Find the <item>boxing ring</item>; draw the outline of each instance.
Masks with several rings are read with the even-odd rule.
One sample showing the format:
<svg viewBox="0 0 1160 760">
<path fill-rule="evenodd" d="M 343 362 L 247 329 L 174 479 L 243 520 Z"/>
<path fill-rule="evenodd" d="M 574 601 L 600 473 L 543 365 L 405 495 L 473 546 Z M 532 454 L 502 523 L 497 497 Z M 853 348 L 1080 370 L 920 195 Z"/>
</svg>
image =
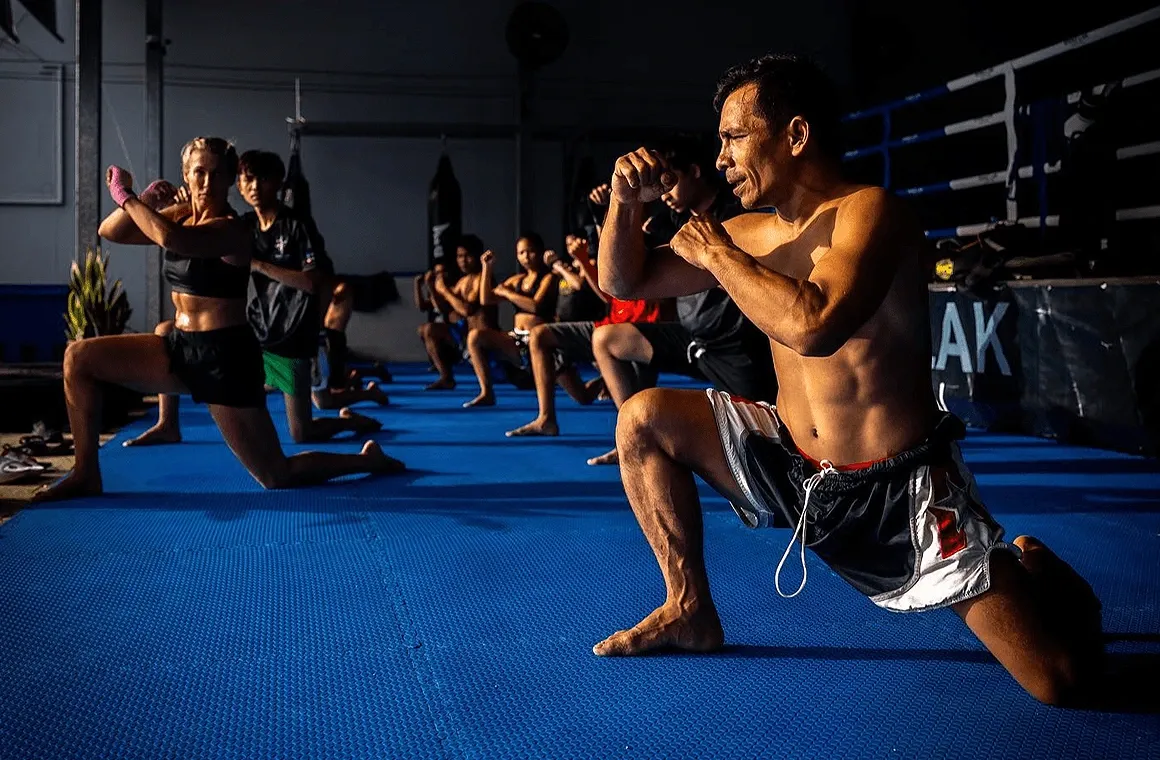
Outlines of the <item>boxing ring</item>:
<svg viewBox="0 0 1160 760">
<path fill-rule="evenodd" d="M 1018 181 L 1032 179 L 1043 185 L 1049 175 L 1061 171 L 1059 162 L 1038 166 L 1017 164 L 1021 147 L 1017 132 L 1017 118 L 1028 106 L 1019 102 L 1018 73 L 1062 56 L 1073 55 L 1090 46 L 1160 20 L 1160 6 L 1020 57 L 877 106 L 850 113 L 844 118 L 847 123 L 879 119 L 881 126 L 880 141 L 845 152 L 847 162 L 874 156 L 880 157 L 883 165 L 880 181 L 886 187 L 904 196 L 927 196 L 1001 184 L 1007 188 L 1006 208 L 997 217 L 1003 222 L 1035 227 L 1059 225 L 1059 216 L 1050 214 L 1022 215 L 1015 188 Z M 999 126 L 1005 129 L 1006 166 L 1003 170 L 953 178 L 917 186 L 899 187 L 892 177 L 893 154 L 915 146 Z M 1003 82 L 1005 101 L 1001 110 L 899 136 L 893 126 L 900 115 L 919 104 L 947 99 L 998 78 Z M 995 227 L 999 220 L 983 220 L 949 227 L 927 229 L 927 236 L 933 239 L 974 235 Z M 1117 152 L 1117 159 L 1124 161 L 1160 153 L 1160 134 L 1155 140 L 1122 147 Z M 1116 210 L 1117 221 L 1160 218 L 1160 204 Z M 1160 67 L 1122 77 L 1121 85 L 1125 90 L 1160 81 Z M 1068 104 L 1076 104 L 1085 93 L 1075 91 L 1064 95 Z M 1103 93 L 1100 86 L 1095 94 Z"/>
<path fill-rule="evenodd" d="M 1154 305 L 1160 296 L 1160 267 L 1142 263 L 1149 276 L 1119 273 L 1113 268 L 1158 258 L 1156 232 L 1139 248 L 1128 233 L 1127 224 L 1160 229 L 1160 199 L 1147 179 L 1160 165 L 1160 135 L 1146 112 L 1135 120 L 1151 124 L 1151 133 L 1136 127 L 1122 131 L 1133 140 L 1108 150 L 1109 174 L 1144 189 L 1135 191 L 1095 184 L 1080 189 L 1091 205 L 1059 208 L 1067 189 L 1050 183 L 1065 178 L 1080 162 L 1068 152 L 1066 135 L 1084 100 L 1098 102 L 1108 91 L 1137 104 L 1160 101 L 1160 55 L 1141 56 L 1154 65 L 1125 71 L 1135 60 L 1123 61 L 1080 90 L 1064 90 L 1044 67 L 1091 59 L 1091 48 L 1160 32 L 1159 6 L 1017 58 L 845 117 L 847 128 L 877 129 L 877 138 L 845 153 L 846 162 L 915 204 L 932 243 L 966 239 L 1014 224 L 1035 232 L 1020 239 L 1050 251 L 1074 250 L 1076 275 L 1007 280 L 969 291 L 950 283 L 931 284 L 932 376 L 941 403 L 977 428 L 1034 435 L 1140 454 L 1160 456 L 1160 315 Z M 921 158 L 972 151 L 967 157 L 989 171 L 912 183 L 899 178 L 898 166 L 909 162 L 911 176 L 924 176 L 913 153 L 925 149 Z M 1076 217 L 1104 218 L 1097 242 L 1085 241 Z M 929 127 L 922 117 L 956 111 L 965 118 Z M 1107 253 L 1111 273 L 1084 272 L 1085 259 L 1100 260 Z M 976 108 L 994 103 L 1001 91 L 1002 109 Z M 1125 196 L 1144 202 L 1112 206 Z M 916 130 L 898 129 L 906 117 Z M 1039 81 L 1023 87 L 1038 72 Z M 1000 192 L 979 198 L 989 188 Z"/>
</svg>

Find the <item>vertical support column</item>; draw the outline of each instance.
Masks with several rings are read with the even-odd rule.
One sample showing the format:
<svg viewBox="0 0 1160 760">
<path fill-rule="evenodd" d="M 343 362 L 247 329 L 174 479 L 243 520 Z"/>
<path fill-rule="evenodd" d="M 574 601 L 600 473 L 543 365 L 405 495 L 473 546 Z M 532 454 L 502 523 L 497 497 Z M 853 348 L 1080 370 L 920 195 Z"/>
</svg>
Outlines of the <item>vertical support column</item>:
<svg viewBox="0 0 1160 760">
<path fill-rule="evenodd" d="M 100 199 L 104 190 L 104 179 L 100 164 L 101 129 L 102 23 L 102 0 L 75 0 L 75 27 L 76 63 L 74 117 L 75 214 L 75 259 L 83 258 L 84 249 L 98 246 L 97 231 L 100 219 Z"/>
<path fill-rule="evenodd" d="M 145 155 L 144 177 L 136 178 L 136 184 L 142 187 L 147 183 L 164 175 L 162 151 L 163 135 L 163 61 L 165 53 L 165 42 L 162 29 L 162 0 L 145 0 L 145 36 L 146 46 L 145 69 Z M 156 325 L 167 315 L 164 280 L 162 276 L 163 258 L 158 251 L 158 255 L 146 257 L 146 326 Z"/>
<path fill-rule="evenodd" d="M 1005 92 L 1004 118 L 1006 129 L 1007 153 L 1006 208 L 1006 220 L 1013 222 L 1019 218 L 1018 213 L 1017 190 L 1018 168 L 1016 164 L 1018 156 L 1018 135 L 1016 127 L 1016 73 L 1014 67 L 1007 63 L 1003 68 Z"/>
<path fill-rule="evenodd" d="M 882 155 L 883 159 L 883 187 L 888 190 L 891 188 L 892 179 L 891 172 L 891 150 L 889 146 L 892 132 L 891 109 L 885 108 L 882 115 L 883 139 Z"/>
<path fill-rule="evenodd" d="M 529 110 L 530 93 L 532 82 L 532 71 L 521 62 L 519 69 L 518 116 L 516 138 L 516 208 L 515 219 L 516 225 L 515 234 L 519 235 L 531 221 L 531 182 L 532 128 Z"/>
</svg>

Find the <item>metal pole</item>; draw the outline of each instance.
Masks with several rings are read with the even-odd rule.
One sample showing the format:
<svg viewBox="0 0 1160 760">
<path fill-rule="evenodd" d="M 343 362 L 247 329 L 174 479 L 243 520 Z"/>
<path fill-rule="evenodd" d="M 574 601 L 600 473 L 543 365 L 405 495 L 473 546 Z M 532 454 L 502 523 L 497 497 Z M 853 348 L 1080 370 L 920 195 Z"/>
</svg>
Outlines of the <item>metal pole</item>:
<svg viewBox="0 0 1160 760">
<path fill-rule="evenodd" d="M 519 83 L 516 140 L 516 162 L 515 211 L 516 235 L 521 234 L 530 220 L 531 158 L 532 139 L 529 108 L 532 71 L 521 63 L 519 67 Z"/>
<path fill-rule="evenodd" d="M 136 179 L 138 185 L 143 187 L 154 179 L 164 176 L 163 145 L 163 62 L 166 44 L 163 37 L 162 22 L 162 0 L 146 0 L 145 27 L 146 52 L 145 73 L 145 176 Z M 146 258 L 146 325 L 154 325 L 161 321 L 167 312 L 163 274 L 163 258 L 159 249 L 156 256 Z"/>
<path fill-rule="evenodd" d="M 85 249 L 99 245 L 97 232 L 100 218 L 100 199 L 104 184 L 100 163 L 101 122 L 102 26 L 102 0 L 75 0 L 75 34 L 76 56 L 74 138 L 75 164 L 75 243 L 74 258 L 82 259 Z"/>
</svg>

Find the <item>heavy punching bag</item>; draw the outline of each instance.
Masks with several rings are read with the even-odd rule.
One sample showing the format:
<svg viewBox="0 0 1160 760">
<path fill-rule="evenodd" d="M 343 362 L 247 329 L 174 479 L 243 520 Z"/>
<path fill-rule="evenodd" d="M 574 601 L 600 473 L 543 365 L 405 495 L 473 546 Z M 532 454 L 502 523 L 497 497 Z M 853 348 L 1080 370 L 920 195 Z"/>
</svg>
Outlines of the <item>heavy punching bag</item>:
<svg viewBox="0 0 1160 760">
<path fill-rule="evenodd" d="M 569 194 L 569 232 L 576 234 L 583 230 L 585 239 L 589 242 L 590 254 L 595 256 L 598 240 L 596 226 L 599 221 L 590 208 L 589 194 L 598 183 L 595 168 L 595 161 L 591 155 L 586 155 L 579 162 Z"/>
<path fill-rule="evenodd" d="M 306 179 L 302 167 L 300 149 L 300 137 L 296 134 L 292 137 L 290 154 L 285 178 L 282 190 L 282 200 L 285 205 L 297 211 L 304 217 L 312 218 L 309 184 Z"/>
<path fill-rule="evenodd" d="M 436 172 L 429 186 L 428 207 L 428 254 L 427 269 L 432 268 L 436 259 L 444 259 L 448 265 L 453 265 L 458 241 L 462 234 L 462 196 L 460 186 L 456 178 L 448 155 L 444 152 L 439 160 Z"/>
</svg>

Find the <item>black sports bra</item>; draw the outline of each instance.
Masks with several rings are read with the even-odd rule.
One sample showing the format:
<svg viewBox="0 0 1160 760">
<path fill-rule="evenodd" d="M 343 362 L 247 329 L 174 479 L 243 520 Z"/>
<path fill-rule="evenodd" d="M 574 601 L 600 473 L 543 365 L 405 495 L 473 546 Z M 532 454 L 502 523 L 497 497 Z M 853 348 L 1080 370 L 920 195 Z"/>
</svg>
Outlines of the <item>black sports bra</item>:
<svg viewBox="0 0 1160 760">
<path fill-rule="evenodd" d="M 516 313 L 530 313 L 548 321 L 555 318 L 558 292 L 558 288 L 550 288 L 545 298 L 534 312 L 526 310 L 514 303 L 512 305 Z M 521 275 L 516 284 L 516 289 L 521 295 L 534 299 L 545 278 L 555 277 L 550 271 L 536 277 L 529 289 L 525 290 L 523 284 L 525 275 Z"/>
<path fill-rule="evenodd" d="M 166 249 L 164 256 L 165 260 L 164 271 L 165 278 L 174 292 L 203 297 L 234 299 L 247 298 L 250 275 L 250 268 L 232 265 L 219 258 L 191 258 L 181 256 Z"/>
</svg>

